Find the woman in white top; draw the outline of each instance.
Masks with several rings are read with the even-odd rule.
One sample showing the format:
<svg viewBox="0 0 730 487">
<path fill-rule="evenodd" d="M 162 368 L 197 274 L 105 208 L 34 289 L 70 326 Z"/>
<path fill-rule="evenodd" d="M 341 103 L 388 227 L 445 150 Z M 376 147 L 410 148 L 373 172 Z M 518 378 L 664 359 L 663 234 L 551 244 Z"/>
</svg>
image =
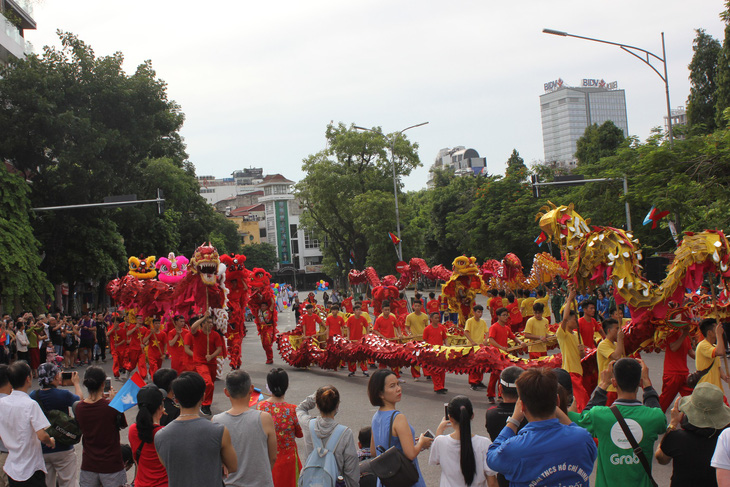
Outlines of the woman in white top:
<svg viewBox="0 0 730 487">
<path fill-rule="evenodd" d="M 432 445 L 428 464 L 435 465 L 441 465 L 442 471 L 440 481 L 440 487 L 498 487 L 496 472 L 490 470 L 486 462 L 486 454 L 491 442 L 488 438 L 471 434 L 471 421 L 473 417 L 473 407 L 468 397 L 461 395 L 453 398 L 448 405 L 448 416 L 441 421 L 436 432 L 437 436 Z M 449 435 L 443 435 L 444 429 L 451 427 L 455 430 Z"/>
</svg>

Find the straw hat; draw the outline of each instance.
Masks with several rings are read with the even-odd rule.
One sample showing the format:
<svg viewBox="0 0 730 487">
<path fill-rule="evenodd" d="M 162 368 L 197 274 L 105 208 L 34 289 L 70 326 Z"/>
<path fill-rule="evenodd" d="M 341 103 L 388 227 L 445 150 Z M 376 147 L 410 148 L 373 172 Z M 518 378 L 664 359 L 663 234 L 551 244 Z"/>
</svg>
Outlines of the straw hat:
<svg viewBox="0 0 730 487">
<path fill-rule="evenodd" d="M 730 407 L 726 406 L 723 401 L 723 391 L 715 385 L 707 382 L 704 382 L 697 385 L 692 394 L 681 399 L 679 406 L 679 410 L 685 414 L 688 422 L 694 426 L 700 428 L 708 428 L 721 429 L 730 424 Z"/>
</svg>

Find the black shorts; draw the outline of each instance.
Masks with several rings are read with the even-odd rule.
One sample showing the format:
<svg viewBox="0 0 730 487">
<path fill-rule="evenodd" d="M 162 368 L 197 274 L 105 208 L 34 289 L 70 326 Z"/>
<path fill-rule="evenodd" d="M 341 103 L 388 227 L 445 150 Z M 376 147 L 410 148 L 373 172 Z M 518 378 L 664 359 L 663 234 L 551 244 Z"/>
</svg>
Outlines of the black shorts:
<svg viewBox="0 0 730 487">
<path fill-rule="evenodd" d="M 77 350 L 77 343 L 74 339 L 71 344 L 67 344 L 65 342 L 63 348 L 65 353 L 67 351 L 69 352 L 73 352 Z"/>
<path fill-rule="evenodd" d="M 95 343 L 94 338 L 82 338 L 80 343 L 79 348 L 86 348 L 93 349 Z"/>
</svg>

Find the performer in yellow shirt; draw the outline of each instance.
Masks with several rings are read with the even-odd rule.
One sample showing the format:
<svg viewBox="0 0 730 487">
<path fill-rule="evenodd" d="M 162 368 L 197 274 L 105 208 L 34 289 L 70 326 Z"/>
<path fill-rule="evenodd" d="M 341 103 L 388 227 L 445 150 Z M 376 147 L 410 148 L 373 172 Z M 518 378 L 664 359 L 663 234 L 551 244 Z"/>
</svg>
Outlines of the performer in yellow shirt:
<svg viewBox="0 0 730 487">
<path fill-rule="evenodd" d="M 487 325 L 486 321 L 482 319 L 483 308 L 480 304 L 473 307 L 473 316 L 466 321 L 464 334 L 471 346 L 477 346 L 483 344 L 485 340 L 487 331 Z M 469 383 L 472 390 L 486 389 L 486 386 L 483 382 L 483 372 L 473 371 L 469 373 Z"/>
<path fill-rule="evenodd" d="M 429 319 L 427 314 L 422 312 L 422 300 L 415 300 L 412 305 L 413 307 L 413 312 L 407 315 L 405 323 L 406 330 L 410 338 L 422 341 L 423 339 L 423 331 L 429 323 Z M 420 369 L 416 364 L 411 367 L 411 374 L 415 381 L 418 382 L 421 376 Z"/>
<path fill-rule="evenodd" d="M 547 338 L 547 327 L 549 323 L 547 319 L 543 318 L 544 305 L 540 303 L 536 303 L 532 306 L 533 316 L 527 320 L 524 331 L 524 337 L 530 340 L 538 340 L 540 343 L 529 346 L 529 355 L 530 359 L 535 359 L 547 355 L 547 346 L 545 342 Z"/>
<path fill-rule="evenodd" d="M 723 390 L 722 381 L 728 382 L 729 379 L 725 372 L 720 368 L 721 357 L 725 356 L 725 350 L 722 324 L 717 322 L 715 318 L 706 318 L 700 322 L 699 328 L 704 338 L 697 346 L 695 352 L 696 370 L 701 371 L 709 368 L 709 371 L 700 379 L 699 383 L 708 382 L 717 386 Z"/>
<path fill-rule="evenodd" d="M 582 379 L 583 371 L 581 363 L 581 359 L 584 354 L 584 345 L 579 343 L 578 334 L 574 331 L 578 328 L 577 313 L 570 306 L 566 306 L 563 311 L 563 319 L 556 333 L 560 350 L 562 355 L 562 368 L 570 374 L 573 387 L 573 393 L 578 412 L 582 412 L 588 401 L 588 394 L 583 385 Z M 577 294 L 574 286 L 570 283 L 568 286 L 569 291 L 568 302 L 573 302 Z"/>
<path fill-rule="evenodd" d="M 608 369 L 611 363 L 625 356 L 624 343 L 624 334 L 623 330 L 617 321 L 613 319 L 608 319 L 603 322 L 603 329 L 606 336 L 597 346 L 597 354 L 598 376 L 600 377 L 601 372 Z M 614 386 L 610 385 L 607 390 L 607 401 L 606 406 L 611 406 L 617 398 L 617 392 Z"/>
</svg>

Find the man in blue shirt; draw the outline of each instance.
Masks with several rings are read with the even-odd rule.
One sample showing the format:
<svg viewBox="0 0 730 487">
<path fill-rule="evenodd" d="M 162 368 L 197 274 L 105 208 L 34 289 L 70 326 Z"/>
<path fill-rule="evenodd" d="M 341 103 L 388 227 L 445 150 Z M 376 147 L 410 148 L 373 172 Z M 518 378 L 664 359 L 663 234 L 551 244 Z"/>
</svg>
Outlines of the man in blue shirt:
<svg viewBox="0 0 730 487">
<path fill-rule="evenodd" d="M 572 423 L 558 407 L 558 377 L 552 370 L 539 368 L 525 371 L 515 382 L 520 399 L 515 404 L 514 414 L 507 420 L 507 424 L 488 449 L 487 462 L 490 468 L 504 475 L 511 485 L 516 487 L 525 486 L 572 485 L 589 486 L 589 479 L 597 454 L 597 449 L 590 433 Z M 517 432 L 523 418 L 527 418 L 528 424 Z"/>
</svg>

